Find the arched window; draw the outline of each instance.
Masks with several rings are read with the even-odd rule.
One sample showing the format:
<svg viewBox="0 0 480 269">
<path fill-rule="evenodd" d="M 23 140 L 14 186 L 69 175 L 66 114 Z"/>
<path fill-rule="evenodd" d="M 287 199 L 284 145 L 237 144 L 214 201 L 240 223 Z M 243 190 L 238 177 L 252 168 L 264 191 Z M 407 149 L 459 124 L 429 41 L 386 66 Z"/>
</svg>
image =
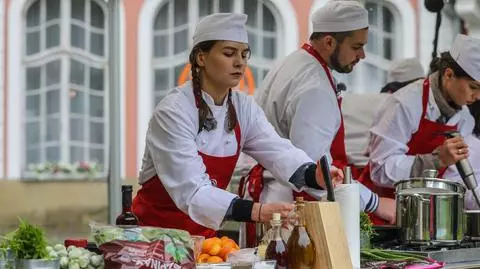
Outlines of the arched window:
<svg viewBox="0 0 480 269">
<path fill-rule="evenodd" d="M 240 3 L 224 0 L 203 0 L 199 1 L 179 0 L 164 1 L 159 8 L 155 17 L 153 25 L 153 78 L 154 106 L 163 98 L 168 90 L 183 82 L 186 78 L 185 74 L 189 71 L 188 64 L 188 56 L 195 24 L 203 17 L 209 14 L 217 12 L 231 12 L 244 13 L 248 15 L 247 28 L 252 54 L 249 64 L 250 71 L 253 76 L 253 85 L 258 85 L 268 71 L 278 54 L 278 45 L 279 40 L 278 23 L 274 15 L 274 7 L 267 0 L 245 0 Z"/>
<path fill-rule="evenodd" d="M 71 164 L 85 162 L 93 162 L 105 164 L 108 151 L 106 118 L 108 109 L 107 98 L 106 68 L 107 64 L 107 33 L 106 8 L 103 2 L 91 0 L 35 0 L 26 8 L 24 29 L 25 39 L 24 54 L 25 84 L 25 109 L 24 120 L 25 130 L 24 165 L 25 177 L 29 176 L 32 165 L 51 163 L 62 163 Z"/>
</svg>

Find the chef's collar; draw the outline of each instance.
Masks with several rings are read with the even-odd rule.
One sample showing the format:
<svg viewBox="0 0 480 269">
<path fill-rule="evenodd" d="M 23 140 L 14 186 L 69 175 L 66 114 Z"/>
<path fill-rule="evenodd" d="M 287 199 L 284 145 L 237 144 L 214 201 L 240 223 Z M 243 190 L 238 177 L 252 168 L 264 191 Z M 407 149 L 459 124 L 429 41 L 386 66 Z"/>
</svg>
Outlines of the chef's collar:
<svg viewBox="0 0 480 269">
<path fill-rule="evenodd" d="M 202 92 L 202 96 L 206 103 L 210 106 L 216 108 L 225 107 L 228 97 L 228 93 L 225 97 L 221 106 L 220 105 L 216 105 L 214 101 L 213 97 L 210 96 L 207 92 L 203 91 Z"/>
</svg>

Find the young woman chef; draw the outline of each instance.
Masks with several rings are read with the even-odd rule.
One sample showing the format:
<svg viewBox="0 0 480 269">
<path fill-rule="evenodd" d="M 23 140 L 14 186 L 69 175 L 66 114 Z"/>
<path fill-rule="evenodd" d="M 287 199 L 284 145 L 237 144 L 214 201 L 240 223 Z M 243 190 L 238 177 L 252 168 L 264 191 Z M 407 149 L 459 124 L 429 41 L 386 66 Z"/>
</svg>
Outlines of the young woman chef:
<svg viewBox="0 0 480 269">
<path fill-rule="evenodd" d="M 231 89 L 241 81 L 250 53 L 245 25 L 247 18 L 244 14 L 220 13 L 206 16 L 198 23 L 193 38 L 193 48 L 190 55 L 192 81 L 171 90 L 156 107 L 149 124 L 146 140 L 146 147 L 139 182 L 142 186 L 133 202 L 133 211 L 139 219 L 140 224 L 187 230 L 191 234 L 212 237 L 226 219 L 244 222 L 256 221 L 268 222 L 274 212 L 279 212 L 286 216 L 293 206 L 287 203 L 277 203 L 261 204 L 241 199 L 225 190 L 229 183 L 240 152 L 245 152 L 271 171 L 277 177 L 289 183 L 296 189 L 307 187 L 319 189 L 325 186 L 321 170 L 303 151 L 294 147 L 288 140 L 280 138 L 251 97 Z M 343 175 L 339 170 L 332 170 L 333 180 L 341 182 Z"/>
<path fill-rule="evenodd" d="M 474 121 L 466 105 L 474 102 L 480 98 L 480 40 L 469 36 L 459 35 L 455 40 L 453 45 L 449 52 L 442 53 L 440 58 L 431 63 L 431 75 L 425 80 L 412 83 L 390 96 L 383 104 L 371 129 L 371 135 L 369 144 L 370 164 L 363 172 L 359 180 L 383 195 L 393 197 L 393 185 L 400 180 L 422 176 L 424 169 L 437 169 L 441 178 L 446 168 L 460 160 L 468 157 L 468 147 L 461 137 L 446 139 L 444 133 L 448 131 L 457 130 L 464 136 L 472 133 Z"/>
</svg>

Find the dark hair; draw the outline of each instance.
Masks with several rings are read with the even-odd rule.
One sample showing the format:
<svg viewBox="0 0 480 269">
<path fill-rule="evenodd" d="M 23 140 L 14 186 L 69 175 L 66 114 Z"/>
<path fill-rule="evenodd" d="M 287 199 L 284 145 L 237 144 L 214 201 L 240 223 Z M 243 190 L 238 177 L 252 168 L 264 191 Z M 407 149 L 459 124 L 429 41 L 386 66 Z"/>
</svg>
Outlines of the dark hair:
<svg viewBox="0 0 480 269">
<path fill-rule="evenodd" d="M 331 33 L 317 32 L 313 32 L 310 36 L 310 41 L 313 41 L 318 40 L 324 37 L 329 35 L 333 37 L 337 42 L 342 43 L 346 37 L 348 37 L 352 35 L 353 33 L 353 31 L 346 31 L 344 32 L 335 32 Z"/>
<path fill-rule="evenodd" d="M 207 41 L 201 42 L 193 47 L 189 56 L 189 60 L 191 67 L 192 83 L 192 87 L 195 95 L 199 100 L 198 108 L 199 118 L 199 126 L 198 133 L 200 133 L 208 119 L 213 119 L 213 114 L 211 110 L 203 98 L 201 92 L 201 80 L 199 71 L 200 67 L 196 60 L 198 53 L 203 52 L 209 52 L 217 42 L 216 40 Z M 227 111 L 227 121 L 226 128 L 227 132 L 231 132 L 235 127 L 237 123 L 237 117 L 235 109 L 231 100 L 231 88 L 227 98 L 228 113 Z"/>
<path fill-rule="evenodd" d="M 465 72 L 452 57 L 449 52 L 443 52 L 440 57 L 437 57 L 432 60 L 430 64 L 430 74 L 439 71 L 440 75 L 440 80 L 443 75 L 446 69 L 448 68 L 452 69 L 455 76 L 459 78 L 467 78 L 473 80 L 472 77 Z"/>
<path fill-rule="evenodd" d="M 381 89 L 380 93 L 393 93 L 402 88 L 413 82 L 414 82 L 421 78 L 421 77 L 407 81 L 403 82 L 394 81 L 389 83 L 388 83 Z"/>
<path fill-rule="evenodd" d="M 480 137 L 480 101 L 477 101 L 472 104 L 468 106 L 470 111 L 470 112 L 474 118 L 475 122 L 474 128 L 472 133 L 478 137 Z"/>
</svg>

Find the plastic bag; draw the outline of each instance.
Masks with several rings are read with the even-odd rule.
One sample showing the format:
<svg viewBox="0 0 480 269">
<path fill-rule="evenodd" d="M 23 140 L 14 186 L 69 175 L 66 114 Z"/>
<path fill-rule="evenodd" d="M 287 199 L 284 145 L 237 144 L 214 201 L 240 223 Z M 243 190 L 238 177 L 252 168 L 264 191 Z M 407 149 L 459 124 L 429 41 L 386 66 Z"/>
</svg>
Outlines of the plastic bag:
<svg viewBox="0 0 480 269">
<path fill-rule="evenodd" d="M 106 225 L 90 224 L 92 236 L 95 241 L 104 255 L 105 267 L 113 269 L 143 269 L 170 268 L 181 269 L 195 268 L 195 262 L 193 246 L 193 241 L 189 233 L 182 230 L 157 228 L 155 227 L 145 227 L 123 228 L 115 226 Z"/>
</svg>

